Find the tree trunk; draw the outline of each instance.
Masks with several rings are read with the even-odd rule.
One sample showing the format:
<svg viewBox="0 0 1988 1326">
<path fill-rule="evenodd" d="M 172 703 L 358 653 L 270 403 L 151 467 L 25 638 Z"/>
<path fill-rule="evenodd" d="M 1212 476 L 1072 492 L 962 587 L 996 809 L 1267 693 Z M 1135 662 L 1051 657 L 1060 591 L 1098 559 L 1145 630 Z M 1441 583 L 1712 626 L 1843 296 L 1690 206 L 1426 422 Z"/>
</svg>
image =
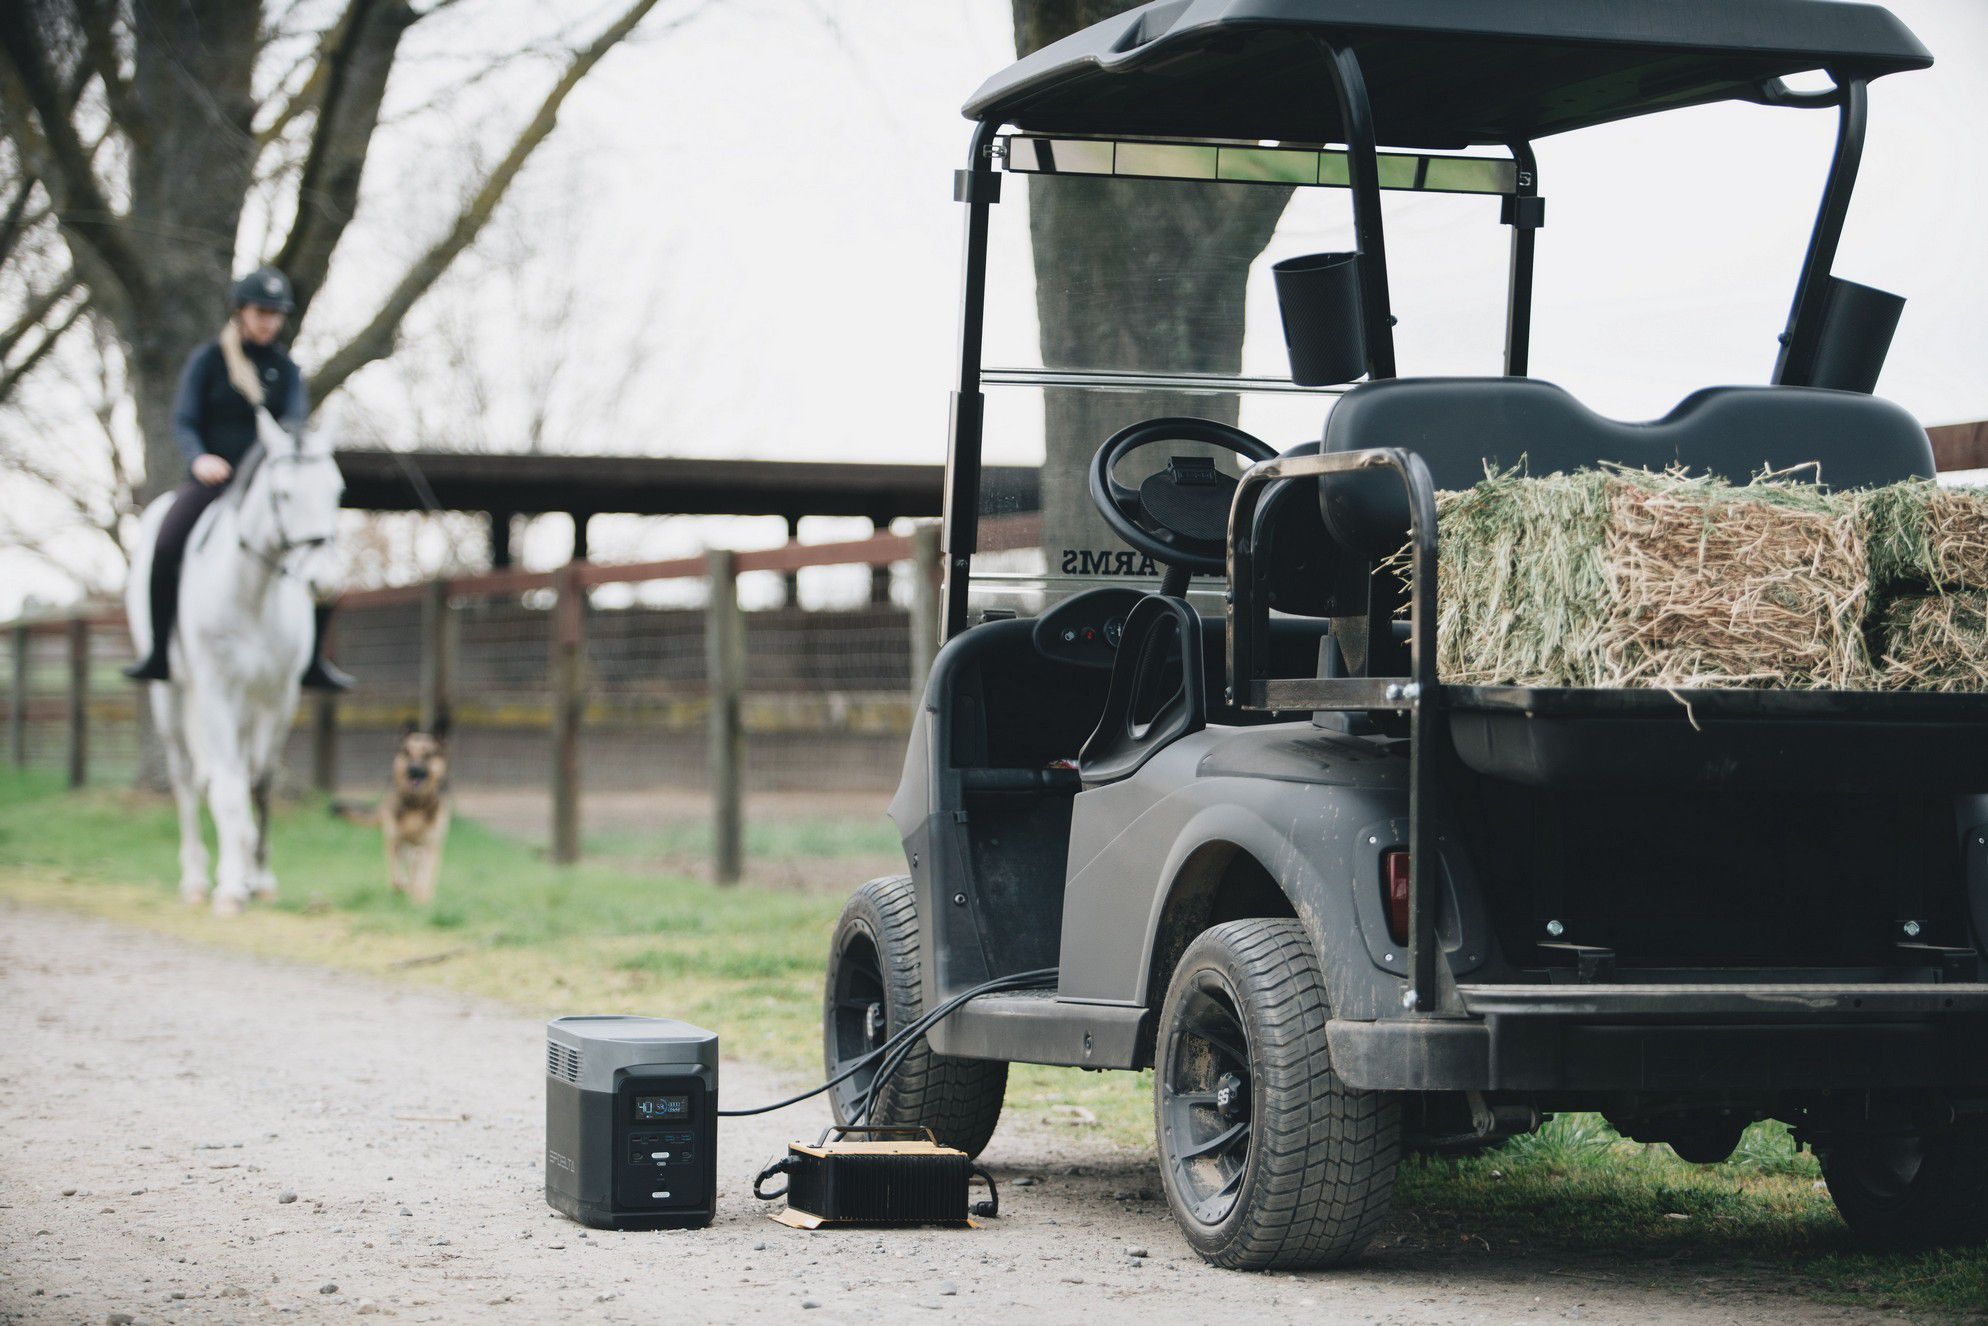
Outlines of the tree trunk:
<svg viewBox="0 0 1988 1326">
<path fill-rule="evenodd" d="M 131 357 L 132 386 L 145 445 L 146 476 L 140 497 L 148 499 L 178 482 L 184 465 L 172 438 L 170 416 L 178 375 L 189 352 L 217 333 L 227 313 L 226 299 L 244 197 L 248 191 L 256 150 L 251 124 L 256 107 L 250 83 L 258 49 L 259 6 L 228 0 L 153 0 L 133 7 L 134 73 L 132 89 L 141 124 L 133 126 L 130 215 L 146 220 L 132 231 L 146 278 L 119 330 Z"/>
<path fill-rule="evenodd" d="M 1244 291 L 1251 264 L 1269 243 L 1293 191 L 1263 186 L 1221 187 L 1100 179 L 1058 179 L 1030 188 L 1029 207 L 1041 349 L 1045 366 L 1213 373 L 1239 372 L 1244 332 Z M 1238 398 L 1169 392 L 1123 393 L 1064 388 L 1045 391 L 1045 457 L 1042 475 L 1043 545 L 1053 574 L 1063 549 L 1117 549 L 1089 500 L 1086 473 L 1091 453 L 1112 433 L 1143 418 L 1185 414 L 1235 424 Z M 1120 0 L 1013 0 L 1017 55 L 1027 55 L 1043 45 L 1133 6 Z M 1164 308 L 1131 306 L 1108 295 L 1153 284 L 1155 256 L 1165 262 L 1169 303 Z"/>
</svg>

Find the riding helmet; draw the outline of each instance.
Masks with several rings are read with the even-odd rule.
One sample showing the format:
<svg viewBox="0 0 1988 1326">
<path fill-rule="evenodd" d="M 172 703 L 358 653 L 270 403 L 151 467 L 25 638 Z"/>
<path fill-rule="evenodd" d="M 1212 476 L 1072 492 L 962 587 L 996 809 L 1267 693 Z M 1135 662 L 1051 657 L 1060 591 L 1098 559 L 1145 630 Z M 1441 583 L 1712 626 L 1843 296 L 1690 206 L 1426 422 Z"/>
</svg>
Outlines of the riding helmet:
<svg viewBox="0 0 1988 1326">
<path fill-rule="evenodd" d="M 293 290 L 289 279 L 276 267 L 264 265 L 238 280 L 232 289 L 232 303 L 235 308 L 254 306 L 271 309 L 287 314 L 294 311 L 295 305 Z"/>
</svg>

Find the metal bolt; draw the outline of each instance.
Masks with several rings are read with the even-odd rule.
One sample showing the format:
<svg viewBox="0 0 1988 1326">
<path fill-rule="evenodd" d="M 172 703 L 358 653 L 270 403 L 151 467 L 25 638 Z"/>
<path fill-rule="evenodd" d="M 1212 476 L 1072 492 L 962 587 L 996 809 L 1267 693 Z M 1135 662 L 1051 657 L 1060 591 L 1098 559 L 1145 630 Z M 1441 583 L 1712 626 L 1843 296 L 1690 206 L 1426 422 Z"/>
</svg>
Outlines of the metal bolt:
<svg viewBox="0 0 1988 1326">
<path fill-rule="evenodd" d="M 920 858 L 918 853 L 912 853 L 910 859 L 910 864 L 914 869 L 918 867 Z"/>
<path fill-rule="evenodd" d="M 1559 919 L 1549 919 L 1544 928 L 1551 937 L 1558 938 L 1565 934 L 1565 926 Z"/>
<path fill-rule="evenodd" d="M 1415 989 L 1411 988 L 1404 992 L 1402 999 L 1402 1005 L 1405 1010 L 1413 1011 L 1420 1006 L 1420 999 L 1419 994 Z"/>
<path fill-rule="evenodd" d="M 1922 928 L 1921 923 L 1916 920 L 1908 920 L 1903 923 L 1901 928 L 1904 935 L 1908 938 L 1916 938 L 1921 934 Z"/>
<path fill-rule="evenodd" d="M 1397 701 L 1402 698 L 1403 689 L 1400 684 L 1390 683 L 1384 688 L 1384 698 L 1390 701 Z"/>
<path fill-rule="evenodd" d="M 1377 845 L 1378 838 L 1370 834 L 1366 841 L 1371 845 Z"/>
<path fill-rule="evenodd" d="M 962 892 L 954 894 L 952 901 L 956 905 L 964 905 L 966 902 L 966 895 Z"/>
<path fill-rule="evenodd" d="M 1392 962 L 1396 960 L 1396 955 L 1392 952 L 1384 954 L 1383 962 Z"/>
</svg>

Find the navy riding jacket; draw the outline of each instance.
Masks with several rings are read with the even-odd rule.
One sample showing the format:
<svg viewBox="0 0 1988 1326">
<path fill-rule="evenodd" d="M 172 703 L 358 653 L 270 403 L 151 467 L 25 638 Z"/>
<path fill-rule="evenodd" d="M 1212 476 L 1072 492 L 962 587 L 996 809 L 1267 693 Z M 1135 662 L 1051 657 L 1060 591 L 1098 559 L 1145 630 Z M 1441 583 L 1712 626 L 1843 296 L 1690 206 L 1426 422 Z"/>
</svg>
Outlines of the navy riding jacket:
<svg viewBox="0 0 1988 1326">
<path fill-rule="evenodd" d="M 230 381 L 218 341 L 209 341 L 191 354 L 180 379 L 173 415 L 174 438 L 189 462 L 203 454 L 215 454 L 233 465 L 238 463 L 257 438 L 253 408 Z M 308 416 L 307 394 L 299 368 L 280 344 L 260 346 L 244 341 L 242 348 L 261 379 L 268 408 L 278 421 L 294 431 L 302 428 Z"/>
</svg>

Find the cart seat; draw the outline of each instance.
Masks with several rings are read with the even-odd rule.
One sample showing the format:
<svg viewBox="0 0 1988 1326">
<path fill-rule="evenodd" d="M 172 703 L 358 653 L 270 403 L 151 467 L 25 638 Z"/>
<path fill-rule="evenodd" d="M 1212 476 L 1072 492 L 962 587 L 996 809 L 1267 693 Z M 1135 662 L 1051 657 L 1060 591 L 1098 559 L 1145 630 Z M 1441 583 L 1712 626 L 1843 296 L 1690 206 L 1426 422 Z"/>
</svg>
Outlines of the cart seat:
<svg viewBox="0 0 1988 1326">
<path fill-rule="evenodd" d="M 1438 490 L 1468 488 L 1493 470 L 1522 466 L 1536 476 L 1613 463 L 1658 471 L 1676 466 L 1743 484 L 1762 471 L 1816 465 L 1819 482 L 1836 489 L 1871 487 L 1936 473 L 1930 443 L 1923 426 L 1896 404 L 1858 393 L 1808 388 L 1761 386 L 1716 387 L 1696 392 L 1659 420 L 1626 423 L 1598 415 L 1557 385 L 1532 378 L 1401 378 L 1363 384 L 1347 392 L 1328 416 L 1322 446 L 1329 453 L 1397 446 L 1420 454 Z M 1366 474 L 1322 480 L 1322 507 L 1333 536 L 1374 556 L 1397 549 L 1407 521 L 1405 500 L 1393 475 Z"/>
</svg>

